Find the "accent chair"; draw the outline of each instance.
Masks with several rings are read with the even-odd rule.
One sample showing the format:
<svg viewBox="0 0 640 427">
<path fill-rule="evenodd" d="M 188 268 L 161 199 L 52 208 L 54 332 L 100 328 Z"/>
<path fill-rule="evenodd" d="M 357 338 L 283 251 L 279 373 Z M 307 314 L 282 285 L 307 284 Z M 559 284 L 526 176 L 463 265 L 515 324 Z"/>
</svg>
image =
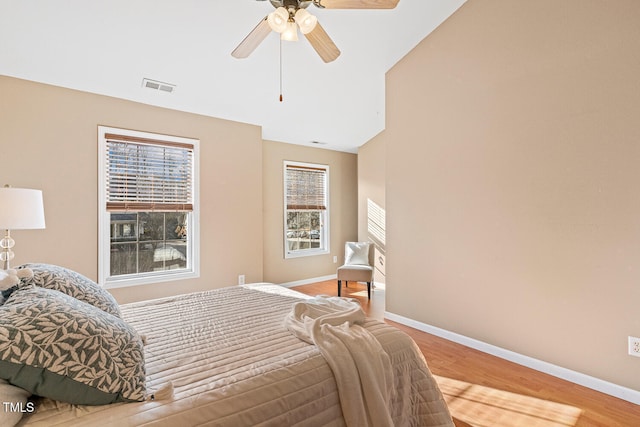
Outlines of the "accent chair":
<svg viewBox="0 0 640 427">
<path fill-rule="evenodd" d="M 349 281 L 360 282 L 367 282 L 367 287 L 368 299 L 371 299 L 371 290 L 373 282 L 374 264 L 374 252 L 372 248 L 373 244 L 370 242 L 346 242 L 345 247 L 345 260 L 343 265 L 337 269 L 338 292 L 338 296 L 341 296 L 341 290 L 342 280 L 347 287 Z"/>
</svg>

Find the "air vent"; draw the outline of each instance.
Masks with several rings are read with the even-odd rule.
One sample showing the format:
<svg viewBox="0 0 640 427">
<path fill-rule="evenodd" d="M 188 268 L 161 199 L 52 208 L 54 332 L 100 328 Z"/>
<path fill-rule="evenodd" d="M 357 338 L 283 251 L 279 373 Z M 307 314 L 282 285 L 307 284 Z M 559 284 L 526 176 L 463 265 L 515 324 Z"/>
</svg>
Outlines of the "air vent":
<svg viewBox="0 0 640 427">
<path fill-rule="evenodd" d="M 162 91 L 164 92 L 171 93 L 176 89 L 176 85 L 171 84 L 145 78 L 144 77 L 142 86 L 149 89 Z"/>
</svg>

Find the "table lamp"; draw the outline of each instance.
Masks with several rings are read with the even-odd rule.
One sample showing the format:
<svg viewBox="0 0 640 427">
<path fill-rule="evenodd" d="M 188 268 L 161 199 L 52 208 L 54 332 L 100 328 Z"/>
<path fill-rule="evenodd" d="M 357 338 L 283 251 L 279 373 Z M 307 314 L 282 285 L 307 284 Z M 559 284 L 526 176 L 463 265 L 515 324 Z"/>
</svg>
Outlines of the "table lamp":
<svg viewBox="0 0 640 427">
<path fill-rule="evenodd" d="M 0 240 L 0 259 L 3 263 L 3 269 L 7 271 L 10 267 L 10 261 L 15 257 L 12 248 L 16 242 L 10 237 L 10 230 L 25 229 L 45 229 L 45 224 L 42 191 L 30 189 L 16 188 L 5 186 L 0 189 L 0 229 L 6 229 L 5 237 Z"/>
</svg>

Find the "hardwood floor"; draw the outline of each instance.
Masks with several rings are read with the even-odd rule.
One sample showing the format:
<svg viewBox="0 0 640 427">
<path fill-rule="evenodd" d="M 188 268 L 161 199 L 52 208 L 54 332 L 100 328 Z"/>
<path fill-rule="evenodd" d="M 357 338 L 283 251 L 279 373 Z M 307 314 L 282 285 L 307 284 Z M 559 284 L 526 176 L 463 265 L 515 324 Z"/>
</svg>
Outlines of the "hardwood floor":
<svg viewBox="0 0 640 427">
<path fill-rule="evenodd" d="M 640 426 L 640 406 L 557 378 L 391 321 L 385 321 L 408 333 L 418 345 L 438 383 L 453 416 L 456 426 L 522 426 L 625 427 Z M 384 320 L 384 288 L 377 287 L 373 292 L 371 301 L 367 300 L 366 284 L 350 283 L 346 289 L 343 285 L 342 296 L 358 299 L 368 316 Z M 331 280 L 292 288 L 300 292 L 311 295 L 337 295 L 337 281 Z"/>
</svg>

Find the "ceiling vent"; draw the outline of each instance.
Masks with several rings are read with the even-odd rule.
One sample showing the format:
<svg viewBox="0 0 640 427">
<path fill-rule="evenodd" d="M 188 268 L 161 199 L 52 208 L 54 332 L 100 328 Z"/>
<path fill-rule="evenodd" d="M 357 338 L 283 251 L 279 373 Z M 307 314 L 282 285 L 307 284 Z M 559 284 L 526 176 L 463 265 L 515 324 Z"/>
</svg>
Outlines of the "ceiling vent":
<svg viewBox="0 0 640 427">
<path fill-rule="evenodd" d="M 176 85 L 171 84 L 145 78 L 143 80 L 143 87 L 164 92 L 171 93 L 176 89 Z"/>
</svg>

